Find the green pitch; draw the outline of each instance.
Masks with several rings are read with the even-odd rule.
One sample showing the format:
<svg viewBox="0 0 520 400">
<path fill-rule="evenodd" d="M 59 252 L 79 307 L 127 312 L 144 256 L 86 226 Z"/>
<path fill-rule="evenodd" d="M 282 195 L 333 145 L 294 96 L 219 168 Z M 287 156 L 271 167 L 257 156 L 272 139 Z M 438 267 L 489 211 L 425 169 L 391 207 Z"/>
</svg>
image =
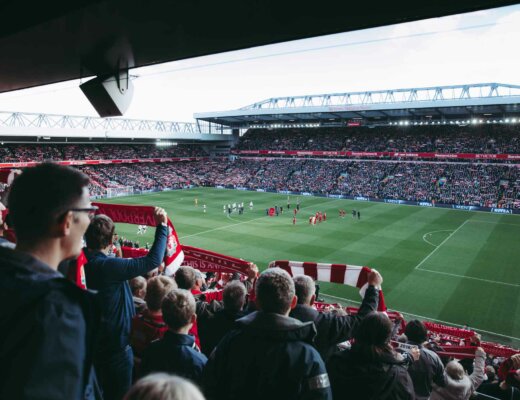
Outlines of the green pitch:
<svg viewBox="0 0 520 400">
<path fill-rule="evenodd" d="M 482 332 L 488 338 L 520 347 L 520 217 L 516 216 L 419 207 L 300 196 L 290 196 L 291 210 L 287 210 L 287 195 L 218 189 L 199 188 L 111 199 L 112 203 L 162 206 L 166 209 L 176 228 L 181 243 L 219 252 L 255 262 L 263 270 L 271 260 L 284 259 L 300 261 L 333 262 L 367 266 L 378 269 L 384 277 L 383 287 L 387 304 L 390 308 L 416 317 L 469 326 Z M 334 284 L 321 283 L 322 292 L 329 302 L 354 303 L 361 299 L 355 288 Z M 137 236 L 137 226 L 120 224 L 117 233 L 144 244 L 153 240 L 153 227 L 144 236 Z M 245 210 L 243 215 L 223 213 L 223 205 L 234 202 L 244 202 Z M 309 225 L 308 218 L 317 211 L 327 212 L 327 221 L 315 226 Z M 266 217 L 266 207 L 283 206 L 284 213 L 277 217 Z M 298 197 L 302 206 L 295 226 L 292 222 L 293 212 Z M 352 219 L 352 208 L 360 211 L 361 219 Z M 338 209 L 347 210 L 346 218 L 339 218 Z M 248 208 L 250 200 L 254 203 L 253 211 Z M 208 211 L 203 212 L 204 203 Z"/>
</svg>

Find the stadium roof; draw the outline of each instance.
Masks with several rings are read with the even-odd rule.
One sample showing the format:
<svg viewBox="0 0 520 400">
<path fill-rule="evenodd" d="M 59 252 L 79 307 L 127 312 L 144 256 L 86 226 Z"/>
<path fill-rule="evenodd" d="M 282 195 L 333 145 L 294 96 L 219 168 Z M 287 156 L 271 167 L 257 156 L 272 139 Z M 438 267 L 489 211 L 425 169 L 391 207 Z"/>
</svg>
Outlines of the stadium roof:
<svg viewBox="0 0 520 400">
<path fill-rule="evenodd" d="M 358 2 L 334 1 L 321 4 L 308 0 L 274 0 L 254 1 L 232 0 L 223 2 L 180 0 L 160 0 L 142 1 L 138 0 L 16 1 L 1 1 L 0 10 L 3 17 L 0 27 L 0 52 L 2 59 L 0 66 L 0 93 L 3 92 L 96 75 L 113 74 L 116 69 L 137 67 L 280 42 L 449 15 L 515 4 L 517 0 L 441 0 L 432 2 L 401 0 L 386 2 L 371 0 Z"/>
<path fill-rule="evenodd" d="M 341 126 L 349 123 L 356 125 L 390 124 L 405 120 L 420 121 L 424 120 L 447 121 L 465 120 L 473 118 L 488 119 L 515 117 L 520 116 L 520 86 L 495 83 L 475 84 L 387 90 L 272 98 L 232 111 L 211 112 L 194 114 L 195 119 L 237 128 L 261 127 L 286 124 L 282 127 L 301 126 Z"/>
</svg>

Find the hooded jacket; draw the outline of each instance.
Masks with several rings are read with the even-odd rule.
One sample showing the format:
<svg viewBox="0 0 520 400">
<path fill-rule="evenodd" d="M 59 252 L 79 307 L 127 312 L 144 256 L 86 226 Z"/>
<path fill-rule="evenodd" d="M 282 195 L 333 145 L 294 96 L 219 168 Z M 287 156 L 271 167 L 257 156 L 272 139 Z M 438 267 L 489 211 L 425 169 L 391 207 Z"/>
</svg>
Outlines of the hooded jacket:
<svg viewBox="0 0 520 400">
<path fill-rule="evenodd" d="M 315 400 L 332 399 L 328 377 L 323 361 L 315 348 L 311 344 L 316 332 L 313 322 L 303 323 L 295 319 L 277 314 L 258 311 L 236 321 L 236 329 L 227 334 L 218 345 L 210 357 L 204 375 L 204 388 L 208 399 L 222 399 L 231 400 L 248 398 L 249 400 L 264 399 L 274 400 L 311 399 Z"/>
<path fill-rule="evenodd" d="M 29 254 L 5 248 L 0 248 L 0 302 L 5 305 L 0 310 L 0 399 L 93 399 L 99 396 L 92 364 L 93 349 L 100 316 L 93 294 L 79 288 L 67 280 L 58 272 Z"/>
</svg>

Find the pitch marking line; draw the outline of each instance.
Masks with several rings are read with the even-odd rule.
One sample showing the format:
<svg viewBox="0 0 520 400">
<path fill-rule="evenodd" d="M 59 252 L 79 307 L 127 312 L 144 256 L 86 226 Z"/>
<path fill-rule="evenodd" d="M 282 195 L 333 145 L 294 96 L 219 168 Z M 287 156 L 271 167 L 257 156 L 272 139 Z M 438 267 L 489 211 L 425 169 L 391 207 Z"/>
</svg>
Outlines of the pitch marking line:
<svg viewBox="0 0 520 400">
<path fill-rule="evenodd" d="M 422 269 L 422 268 L 418 270 L 420 271 L 424 271 L 426 272 L 449 276 L 462 278 L 480 281 L 488 283 L 503 285 L 515 287 L 520 287 L 520 284 L 515 284 L 506 282 L 490 280 L 482 278 L 478 278 L 469 276 L 462 275 L 449 273 L 445 272 L 437 271 L 426 269 Z"/>
<path fill-rule="evenodd" d="M 432 270 L 424 268 L 418 268 L 428 259 L 445 243 L 459 230 L 468 222 L 474 222 L 473 220 L 467 219 L 442 242 L 437 246 L 432 243 L 428 242 L 425 237 L 428 233 L 423 236 L 423 240 L 436 247 L 435 249 L 422 260 L 414 269 L 416 270 L 443 275 L 474 280 L 489 283 L 509 286 L 514 287 L 520 287 L 520 284 L 516 284 L 507 282 L 497 281 L 482 278 L 478 278 L 464 275 L 456 274 L 445 272 Z M 433 231 L 436 232 L 441 232 L 439 231 Z"/>
<path fill-rule="evenodd" d="M 466 220 L 456 229 L 441 242 L 438 246 L 423 259 L 420 263 L 416 265 L 414 269 L 416 270 L 436 252 L 443 245 L 457 232 L 469 221 L 469 220 L 470 219 Z"/>
<path fill-rule="evenodd" d="M 440 245 L 437 245 L 429 241 L 428 241 L 427 237 L 435 233 L 440 232 L 453 232 L 453 230 L 439 230 L 435 231 L 427 232 L 427 233 L 423 235 L 423 240 L 427 243 L 435 247 L 437 247 Z"/>
<path fill-rule="evenodd" d="M 403 311 L 392 309 L 392 310 L 400 312 L 400 313 L 419 318 L 419 319 L 428 320 L 445 324 L 448 324 L 462 328 L 465 326 L 454 323 L 423 316 Z M 520 338 L 515 337 L 497 333 L 495 332 L 484 330 L 476 327 L 472 327 L 477 331 L 506 338 L 515 340 L 520 342 Z M 321 294 L 325 297 L 329 297 L 335 299 L 347 301 L 358 304 L 362 303 L 359 301 L 349 299 L 331 295 L 324 293 Z"/>
</svg>

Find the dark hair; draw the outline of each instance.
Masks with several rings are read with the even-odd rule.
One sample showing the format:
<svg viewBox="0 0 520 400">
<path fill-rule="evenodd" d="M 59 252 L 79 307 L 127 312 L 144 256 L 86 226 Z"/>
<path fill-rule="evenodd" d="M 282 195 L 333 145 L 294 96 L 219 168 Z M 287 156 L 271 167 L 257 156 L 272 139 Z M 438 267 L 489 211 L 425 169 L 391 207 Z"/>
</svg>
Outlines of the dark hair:
<svg viewBox="0 0 520 400">
<path fill-rule="evenodd" d="M 163 319 L 170 329 L 176 330 L 184 327 L 190 323 L 192 317 L 196 311 L 196 304 L 193 295 L 188 290 L 180 289 L 174 289 L 167 294 L 163 299 L 161 308 L 163 315 Z"/>
<path fill-rule="evenodd" d="M 22 174 L 14 180 L 8 198 L 9 211 L 18 240 L 24 241 L 37 240 L 47 234 L 51 225 L 66 213 L 69 209 L 74 207 L 76 202 L 80 199 L 89 183 L 89 178 L 78 170 L 52 163 L 44 163 L 34 167 L 25 169 Z"/>
<path fill-rule="evenodd" d="M 262 273 L 257 280 L 255 289 L 257 304 L 260 309 L 265 312 L 281 314 L 285 314 L 290 308 L 292 300 L 295 295 L 295 289 L 293 280 L 287 272 L 280 268 L 269 268 Z"/>
<path fill-rule="evenodd" d="M 381 361 L 386 359 L 393 358 L 393 351 L 389 343 L 393 327 L 392 323 L 386 314 L 377 312 L 370 312 L 360 323 L 354 334 L 355 341 L 352 347 L 352 351 L 362 359 L 371 362 L 376 361 Z"/>
<path fill-rule="evenodd" d="M 194 287 L 197 279 L 195 271 L 192 267 L 186 266 L 182 266 L 175 272 L 175 280 L 179 288 L 179 289 L 183 289 L 190 290 Z"/>
<path fill-rule="evenodd" d="M 232 311 L 237 312 L 241 310 L 245 304 L 247 291 L 243 283 L 239 281 L 232 281 L 227 284 L 224 289 L 223 293 L 223 297 L 224 309 Z"/>
<path fill-rule="evenodd" d="M 410 320 L 407 324 L 404 332 L 408 339 L 409 340 L 416 343 L 422 343 L 426 341 L 428 332 L 426 327 L 421 321 L 417 320 Z"/>
<path fill-rule="evenodd" d="M 95 215 L 90 223 L 85 234 L 85 238 L 87 246 L 87 248 L 94 250 L 100 250 L 105 248 L 112 243 L 112 241 L 115 229 L 115 226 L 111 218 L 103 214 Z"/>
</svg>

